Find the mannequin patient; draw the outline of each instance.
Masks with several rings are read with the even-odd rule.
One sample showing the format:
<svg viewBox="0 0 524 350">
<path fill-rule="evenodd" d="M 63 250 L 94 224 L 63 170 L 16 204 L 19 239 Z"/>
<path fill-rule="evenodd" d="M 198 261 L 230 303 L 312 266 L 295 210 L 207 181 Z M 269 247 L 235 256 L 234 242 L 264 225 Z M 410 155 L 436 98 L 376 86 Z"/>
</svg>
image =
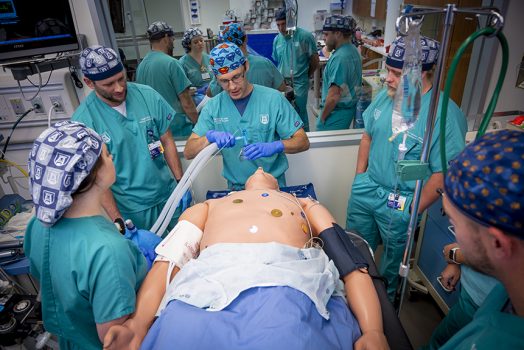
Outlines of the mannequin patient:
<svg viewBox="0 0 524 350">
<path fill-rule="evenodd" d="M 383 331 L 380 304 L 370 277 L 355 247 L 325 207 L 312 199 L 298 199 L 293 195 L 279 191 L 277 180 L 260 168 L 246 182 L 246 189 L 219 199 L 212 199 L 189 208 L 181 215 L 179 223 L 157 248 L 158 258 L 139 290 L 135 314 L 123 325 L 111 328 L 104 340 L 104 349 L 162 349 L 181 348 L 214 349 L 218 348 L 273 349 L 351 349 L 388 349 Z M 349 250 L 342 253 L 340 247 L 349 245 Z"/>
</svg>

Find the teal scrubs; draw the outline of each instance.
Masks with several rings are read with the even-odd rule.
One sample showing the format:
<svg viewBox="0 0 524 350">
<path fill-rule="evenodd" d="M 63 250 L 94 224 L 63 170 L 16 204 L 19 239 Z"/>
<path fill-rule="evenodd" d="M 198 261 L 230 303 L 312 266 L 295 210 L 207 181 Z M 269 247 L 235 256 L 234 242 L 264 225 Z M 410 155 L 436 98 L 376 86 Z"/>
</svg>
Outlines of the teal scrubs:
<svg viewBox="0 0 524 350">
<path fill-rule="evenodd" d="M 43 320 L 46 330 L 58 336 L 61 350 L 74 349 L 102 349 L 95 324 L 105 323 L 135 312 L 136 294 L 147 272 L 147 264 L 143 255 L 133 243 L 125 238 L 116 230 L 115 225 L 101 215 L 81 218 L 62 218 L 51 227 L 47 227 L 33 217 L 27 226 L 24 245 L 24 251 L 30 262 L 30 272 L 39 281 L 42 304 Z"/>
<path fill-rule="evenodd" d="M 119 209 L 124 219 L 131 218 L 137 227 L 147 229 L 151 228 L 157 218 L 153 212 L 158 205 L 161 209 L 176 186 L 176 181 L 162 153 L 153 160 L 147 146 L 157 141 L 168 129 L 175 112 L 163 98 L 158 93 L 148 86 L 132 83 L 127 83 L 126 111 L 127 116 L 122 115 L 97 97 L 94 91 L 88 95 L 72 116 L 72 120 L 80 121 L 100 134 L 113 158 L 116 171 L 116 181 L 111 188 Z M 178 219 L 175 214 L 174 223 Z"/>
<path fill-rule="evenodd" d="M 488 349 L 522 349 L 524 342 L 524 318 L 512 313 L 505 311 L 508 307 L 509 299 L 507 292 L 501 284 L 495 287 L 475 314 L 473 320 L 440 348 L 442 350 L 466 350 L 475 349 L 479 350 Z"/>
<path fill-rule="evenodd" d="M 372 138 L 367 172 L 355 176 L 347 211 L 346 229 L 358 232 L 375 251 L 381 240 L 384 244 L 384 250 L 378 271 L 388 280 L 388 296 L 393 300 L 398 280 L 398 269 L 403 255 L 407 237 L 406 233 L 410 219 L 409 208 L 411 204 L 416 181 L 397 181 L 396 170 L 398 155 L 398 147 L 402 140 L 402 136 L 398 136 L 391 143 L 388 139 L 392 136 L 392 113 L 393 99 L 387 95 L 387 89 L 383 89 L 363 114 L 366 133 Z M 456 104 L 450 100 L 448 107 L 448 116 L 446 130 L 447 160 L 453 159 L 465 146 L 465 136 L 467 129 L 466 119 Z M 431 97 L 431 90 L 422 96 L 419 118 L 415 126 L 409 132 L 406 144 L 408 150 L 404 160 L 419 160 L 421 156 L 422 144 Z M 429 169 L 431 173 L 442 172 L 439 143 L 440 133 L 440 118 L 437 117 L 433 134 L 429 157 Z M 396 190 L 400 196 L 406 197 L 403 210 L 393 209 L 387 206 L 388 195 Z"/>
<path fill-rule="evenodd" d="M 253 90 L 246 108 L 242 116 L 241 116 L 229 95 L 224 91 L 209 101 L 202 110 L 198 121 L 193 132 L 199 136 L 204 136 L 208 130 L 216 130 L 228 132 L 240 137 L 245 129 L 248 143 L 267 142 L 290 138 L 302 127 L 302 123 L 298 115 L 289 102 L 277 90 L 253 84 Z M 223 176 L 228 182 L 229 188 L 237 190 L 243 188 L 247 179 L 258 167 L 262 167 L 265 171 L 272 174 L 278 181 L 281 187 L 286 186 L 284 173 L 288 168 L 287 156 L 282 152 L 269 157 L 263 157 L 253 161 L 240 159 L 240 152 L 245 145 L 242 140 L 237 140 L 235 147 L 222 149 L 223 163 Z"/>
<path fill-rule="evenodd" d="M 310 64 L 311 56 L 317 54 L 317 50 L 315 40 L 311 33 L 301 28 L 297 28 L 293 36 L 285 36 L 280 33 L 274 38 L 273 44 L 272 57 L 277 63 L 278 69 L 287 80 L 291 77 L 292 58 L 293 56 L 293 73 L 296 108 L 304 124 L 304 129 L 309 132 L 309 123 L 307 109 L 307 102 L 309 87 L 309 77 L 308 73 Z"/>
<path fill-rule="evenodd" d="M 179 60 L 187 77 L 191 83 L 191 85 L 197 88 L 200 88 L 205 85 L 210 83 L 213 73 L 208 69 L 209 63 L 209 56 L 206 52 L 202 54 L 202 61 L 200 65 L 189 53 L 181 57 Z"/>
<path fill-rule="evenodd" d="M 333 52 L 330 56 L 323 73 L 321 108 L 324 108 L 329 88 L 333 85 L 338 86 L 341 90 L 341 98 L 323 123 L 318 117 L 316 126 L 318 131 L 348 129 L 356 113 L 356 105 L 358 101 L 362 83 L 362 65 L 360 55 L 353 44 L 348 43 L 342 45 Z"/>
<path fill-rule="evenodd" d="M 454 335 L 464 327 L 471 322 L 475 313 L 482 304 L 489 293 L 500 283 L 494 278 L 480 273 L 465 265 L 461 265 L 461 278 L 460 276 L 461 286 L 460 295 L 457 301 L 451 308 L 446 316 L 440 323 L 434 331 L 432 335 L 428 346 L 420 349 L 426 349 L 437 350 L 443 345 Z"/>
<path fill-rule="evenodd" d="M 279 88 L 284 80 L 283 76 L 277 69 L 275 65 L 268 59 L 262 56 L 252 55 L 248 55 L 249 69 L 246 75 L 249 82 L 255 84 L 277 89 Z M 211 91 L 213 96 L 215 96 L 223 90 L 214 77 L 210 86 Z"/>
<path fill-rule="evenodd" d="M 192 124 L 186 115 L 183 109 L 178 96 L 184 91 L 191 86 L 191 82 L 187 77 L 181 64 L 177 59 L 159 51 L 150 51 L 140 63 L 136 72 L 136 82 L 142 84 L 151 86 L 154 89 L 167 101 L 176 112 L 171 123 L 171 129 L 173 136 L 189 136 L 192 128 Z"/>
</svg>

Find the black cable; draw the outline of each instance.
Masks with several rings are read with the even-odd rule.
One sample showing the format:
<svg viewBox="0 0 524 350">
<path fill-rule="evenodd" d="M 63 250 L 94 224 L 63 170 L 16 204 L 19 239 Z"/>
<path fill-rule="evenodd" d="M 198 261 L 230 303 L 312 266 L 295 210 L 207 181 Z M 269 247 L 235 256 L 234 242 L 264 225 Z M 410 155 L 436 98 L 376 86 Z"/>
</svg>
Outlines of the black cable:
<svg viewBox="0 0 524 350">
<path fill-rule="evenodd" d="M 33 107 L 29 109 L 20 116 L 16 121 L 12 127 L 9 135 L 7 138 L 3 148 L 1 159 L 3 159 L 5 158 L 5 154 L 7 150 L 7 148 L 13 133 L 15 129 L 21 120 L 27 115 L 35 109 L 34 105 Z"/>
<path fill-rule="evenodd" d="M 46 87 L 50 80 L 51 76 L 53 72 L 53 70 L 50 71 L 47 81 L 40 87 Z M 27 77 L 26 79 L 32 86 L 37 87 L 39 86 L 35 84 Z"/>
</svg>

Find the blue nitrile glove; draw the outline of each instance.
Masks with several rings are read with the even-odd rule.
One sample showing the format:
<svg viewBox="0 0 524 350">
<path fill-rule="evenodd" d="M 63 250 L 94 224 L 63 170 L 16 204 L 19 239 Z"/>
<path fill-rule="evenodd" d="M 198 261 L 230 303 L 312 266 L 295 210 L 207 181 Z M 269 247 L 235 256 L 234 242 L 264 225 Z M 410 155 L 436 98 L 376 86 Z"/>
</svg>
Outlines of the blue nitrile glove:
<svg viewBox="0 0 524 350">
<path fill-rule="evenodd" d="M 216 130 L 210 130 L 206 132 L 206 137 L 210 143 L 216 143 L 219 149 L 223 148 L 224 147 L 231 147 L 235 146 L 235 142 L 236 142 L 235 138 L 231 133 L 218 131 Z"/>
<path fill-rule="evenodd" d="M 192 199 L 192 195 L 190 190 L 188 190 L 183 196 L 180 201 L 179 207 L 180 205 L 181 207 L 181 212 L 183 212 L 188 208 L 191 206 Z"/>
<path fill-rule="evenodd" d="M 149 268 L 156 257 L 155 249 L 162 239 L 162 238 L 158 236 L 150 231 L 141 229 L 137 229 L 132 222 L 129 224 L 130 220 L 126 220 L 126 228 L 125 232 L 124 237 L 132 241 L 138 247 L 145 257 L 148 263 Z"/>
<path fill-rule="evenodd" d="M 273 155 L 284 151 L 284 146 L 283 141 L 279 140 L 274 142 L 266 143 L 258 143 L 250 144 L 244 147 L 244 150 L 243 154 L 246 159 L 251 160 L 255 160 L 262 157 L 268 157 Z"/>
</svg>

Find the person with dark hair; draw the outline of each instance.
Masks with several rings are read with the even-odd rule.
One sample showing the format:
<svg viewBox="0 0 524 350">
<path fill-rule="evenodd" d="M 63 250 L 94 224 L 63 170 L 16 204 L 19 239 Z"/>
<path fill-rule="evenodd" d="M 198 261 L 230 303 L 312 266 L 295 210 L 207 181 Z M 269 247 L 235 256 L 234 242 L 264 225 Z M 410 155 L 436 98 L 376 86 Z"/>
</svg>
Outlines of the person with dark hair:
<svg viewBox="0 0 524 350">
<path fill-rule="evenodd" d="M 445 180 L 443 198 L 443 207 L 453 226 L 464 264 L 479 272 L 493 277 L 501 282 L 488 295 L 474 314 L 473 319 L 440 348 L 444 350 L 481 349 L 521 349 L 524 343 L 524 164 L 524 133 L 518 131 L 502 130 L 485 134 L 467 146 L 450 164 Z"/>
<path fill-rule="evenodd" d="M 82 51 L 79 60 L 85 83 L 94 91 L 85 98 L 73 115 L 71 119 L 82 122 L 100 134 L 113 157 L 117 172 L 116 182 L 106 194 L 103 204 L 108 216 L 118 224 L 124 233 L 125 229 L 122 219 L 131 219 L 136 227 L 147 229 L 152 227 L 183 173 L 175 142 L 170 130 L 170 124 L 176 112 L 159 93 L 148 86 L 127 82 L 123 66 L 114 49 L 101 46 L 91 46 Z M 171 227 L 175 224 L 181 212 L 180 208 L 172 218 Z"/>
<path fill-rule="evenodd" d="M 136 82 L 142 84 L 150 86 L 158 92 L 169 103 L 176 113 L 172 118 L 170 129 L 173 136 L 188 136 L 191 132 L 192 126 L 197 123 L 198 115 L 194 101 L 191 97 L 190 90 L 191 82 L 187 77 L 182 65 L 178 60 L 173 57 L 173 52 L 174 32 L 172 27 L 165 22 L 158 21 L 151 24 L 147 30 L 147 36 L 150 42 L 151 50 L 138 65 L 136 73 Z"/>
<path fill-rule="evenodd" d="M 228 24 L 220 34 L 221 42 L 232 43 L 236 45 L 241 49 L 249 64 L 249 68 L 246 74 L 248 80 L 253 84 L 261 85 L 281 91 L 285 91 L 286 87 L 283 76 L 272 62 L 268 59 L 262 56 L 250 54 L 248 53 L 247 44 L 247 36 L 242 26 L 236 22 L 231 24 Z M 209 88 L 211 95 L 215 96 L 223 90 L 214 78 Z"/>
<path fill-rule="evenodd" d="M 286 80 L 286 85 L 293 85 L 295 100 L 295 107 L 304 125 L 304 130 L 309 132 L 309 122 L 307 110 L 307 105 L 309 86 L 309 80 L 313 73 L 319 66 L 319 57 L 317 51 L 315 39 L 311 33 L 301 28 L 297 27 L 293 34 L 288 33 L 286 25 L 286 8 L 277 10 L 275 15 L 275 19 L 279 32 L 273 42 L 272 57 L 277 63 L 278 68 Z"/>
<path fill-rule="evenodd" d="M 58 336 L 61 349 L 101 349 L 104 336 L 111 326 L 123 323 L 135 309 L 136 293 L 147 272 L 146 261 L 137 246 L 120 234 L 113 223 L 104 216 L 103 197 L 115 180 L 115 166 L 101 136 L 81 123 L 64 121 L 45 130 L 35 141 L 29 156 L 30 193 L 35 207 L 35 215 L 28 224 L 25 235 L 24 250 L 30 261 L 30 273 L 39 281 L 44 325 L 46 330 Z"/>
<path fill-rule="evenodd" d="M 326 66 L 323 72 L 321 107 L 321 112 L 316 124 L 317 131 L 348 129 L 353 121 L 356 111 L 356 104 L 359 99 L 362 80 L 362 65 L 360 55 L 351 41 L 354 34 L 355 24 L 354 19 L 348 16 L 333 15 L 325 19 L 323 29 L 327 50 L 333 52 L 330 56 Z"/>
<path fill-rule="evenodd" d="M 192 87 L 196 88 L 196 92 L 192 95 L 196 105 L 198 106 L 197 100 L 199 103 L 207 91 L 212 75 L 209 69 L 209 56 L 205 51 L 205 46 L 202 32 L 197 28 L 190 28 L 184 32 L 184 33 L 181 43 L 186 53 L 179 60 L 189 80 L 191 81 Z"/>
</svg>

